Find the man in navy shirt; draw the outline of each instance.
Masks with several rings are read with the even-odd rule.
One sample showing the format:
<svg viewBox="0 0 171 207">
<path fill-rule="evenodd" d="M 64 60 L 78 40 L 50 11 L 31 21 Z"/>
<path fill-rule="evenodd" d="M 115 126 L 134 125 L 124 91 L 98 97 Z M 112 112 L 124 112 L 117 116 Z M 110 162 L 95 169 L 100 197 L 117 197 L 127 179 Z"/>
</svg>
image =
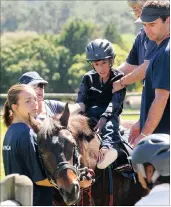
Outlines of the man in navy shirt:
<svg viewBox="0 0 171 207">
<path fill-rule="evenodd" d="M 170 134 L 170 44 L 170 5 L 169 1 L 162 1 L 156 2 L 152 1 L 148 1 L 143 8 L 141 16 L 138 21 L 142 22 L 146 33 L 150 39 L 156 42 L 158 46 L 155 54 L 152 58 L 146 72 L 143 90 L 140 115 L 139 130 L 141 133 L 137 136 L 131 135 L 129 140 L 131 144 L 135 144 L 141 139 L 149 134 L 156 133 L 165 133 Z"/>
<path fill-rule="evenodd" d="M 113 85 L 113 92 L 115 92 L 123 88 L 127 85 L 143 79 L 145 76 L 145 72 L 148 66 L 150 58 L 152 57 L 155 52 L 157 45 L 155 41 L 151 41 L 146 34 L 143 28 L 142 28 L 136 37 L 136 38 L 133 45 L 131 50 L 125 62 L 118 67 L 118 69 L 122 71 L 126 75 L 120 80 L 122 81 L 116 81 Z M 132 1 L 134 0 L 128 0 L 128 5 L 132 8 L 133 12 L 137 18 L 139 18 L 141 14 L 143 4 L 147 1 L 145 0 L 138 0 Z"/>
<path fill-rule="evenodd" d="M 131 50 L 125 62 L 118 67 L 119 71 L 120 70 L 126 75 L 130 73 L 135 70 L 139 71 L 140 74 L 141 72 L 141 68 L 145 68 L 146 69 L 149 63 L 150 58 L 151 58 L 155 51 L 156 47 L 157 46 L 155 42 L 150 40 L 149 39 L 144 31 L 144 29 L 141 29 L 136 38 L 133 45 Z M 143 5 L 146 1 L 147 0 L 128 0 L 128 3 L 136 17 L 139 18 L 141 14 Z M 145 78 L 144 77 L 143 74 L 145 74 L 145 72 L 141 75 L 141 79 Z"/>
<path fill-rule="evenodd" d="M 124 74 L 124 78 L 123 76 L 120 80 L 113 83 L 113 88 L 112 93 L 116 92 L 122 89 L 129 84 L 131 84 L 139 80 L 143 80 L 145 76 L 145 72 L 148 66 L 149 62 L 149 61 L 155 52 L 157 47 L 157 45 L 155 41 L 151 41 L 146 34 L 143 28 L 142 28 L 136 37 L 136 38 L 133 45 L 131 50 L 125 62 L 118 67 L 117 69 L 123 72 Z M 136 17 L 139 18 L 141 14 L 143 5 L 146 1 L 147 0 L 128 0 L 128 3 Z M 121 120 L 121 124 L 124 126 L 131 125 L 127 122 Z"/>
</svg>

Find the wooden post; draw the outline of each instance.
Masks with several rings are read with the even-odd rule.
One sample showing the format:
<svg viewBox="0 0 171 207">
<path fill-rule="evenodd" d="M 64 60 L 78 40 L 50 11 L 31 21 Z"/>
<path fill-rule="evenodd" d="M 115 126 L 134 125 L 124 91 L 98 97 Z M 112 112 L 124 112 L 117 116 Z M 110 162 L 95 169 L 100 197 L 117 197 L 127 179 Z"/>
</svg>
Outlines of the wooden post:
<svg viewBox="0 0 171 207">
<path fill-rule="evenodd" d="M 16 202 L 23 206 L 32 206 L 33 204 L 33 184 L 31 180 L 27 176 L 16 174 L 12 174 L 7 176 L 6 176 L 3 181 L 0 182 L 0 199 L 1 205 L 7 205 L 7 202 L 3 202 L 9 200 L 12 202 L 12 200 L 14 201 L 14 205 L 18 204 Z"/>
</svg>

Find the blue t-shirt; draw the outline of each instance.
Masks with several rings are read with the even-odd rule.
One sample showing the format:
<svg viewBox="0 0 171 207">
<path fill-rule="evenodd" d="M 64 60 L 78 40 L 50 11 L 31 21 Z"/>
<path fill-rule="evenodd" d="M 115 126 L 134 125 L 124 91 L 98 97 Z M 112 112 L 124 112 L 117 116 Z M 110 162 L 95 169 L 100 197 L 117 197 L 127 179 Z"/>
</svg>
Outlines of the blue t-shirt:
<svg viewBox="0 0 171 207">
<path fill-rule="evenodd" d="M 170 91 L 170 38 L 166 38 L 158 47 L 156 53 L 150 61 L 150 63 L 147 69 L 145 78 L 144 83 L 142 97 L 141 105 L 140 120 L 140 127 L 142 131 L 142 129 L 146 121 L 151 105 L 154 100 L 155 96 L 155 89 L 163 89 L 169 91 Z M 162 117 L 159 124 L 153 133 L 163 133 L 170 134 L 170 95 Z"/>
<path fill-rule="evenodd" d="M 37 137 L 33 130 L 29 128 L 26 124 L 22 123 L 14 123 L 9 127 L 5 135 L 3 143 L 3 160 L 5 172 L 5 175 L 16 173 L 27 176 L 32 180 L 34 192 L 33 193 L 33 205 L 44 206 L 48 206 L 52 205 L 52 187 L 40 186 L 36 185 L 35 182 L 40 181 L 46 179 L 46 177 L 42 169 L 40 161 L 38 156 L 37 143 L 36 141 Z"/>
<path fill-rule="evenodd" d="M 135 40 L 132 48 L 126 60 L 126 62 L 132 65 L 138 65 L 138 66 L 145 62 L 143 61 L 145 60 L 150 60 L 151 58 L 154 54 L 157 48 L 157 44 L 153 41 L 149 40 L 149 39 L 146 34 L 144 30 L 145 29 L 141 29 L 141 30 L 138 34 Z"/>
</svg>

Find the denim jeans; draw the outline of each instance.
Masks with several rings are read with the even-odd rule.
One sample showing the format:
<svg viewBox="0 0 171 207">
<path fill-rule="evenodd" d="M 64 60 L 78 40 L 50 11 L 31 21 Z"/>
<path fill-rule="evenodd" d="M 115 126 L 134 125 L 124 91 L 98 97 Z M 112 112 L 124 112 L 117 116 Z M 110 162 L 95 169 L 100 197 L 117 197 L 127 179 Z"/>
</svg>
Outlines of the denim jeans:
<svg viewBox="0 0 171 207">
<path fill-rule="evenodd" d="M 102 141 L 101 146 L 101 147 L 105 146 L 115 148 L 121 148 L 118 145 L 119 141 L 120 143 L 119 126 L 119 118 L 120 117 L 113 115 L 106 123 L 101 132 Z M 98 122 L 100 118 L 100 117 L 106 109 L 105 107 L 94 106 L 90 108 L 86 111 L 86 116 L 90 117 L 88 118 L 93 118 L 97 119 Z"/>
</svg>

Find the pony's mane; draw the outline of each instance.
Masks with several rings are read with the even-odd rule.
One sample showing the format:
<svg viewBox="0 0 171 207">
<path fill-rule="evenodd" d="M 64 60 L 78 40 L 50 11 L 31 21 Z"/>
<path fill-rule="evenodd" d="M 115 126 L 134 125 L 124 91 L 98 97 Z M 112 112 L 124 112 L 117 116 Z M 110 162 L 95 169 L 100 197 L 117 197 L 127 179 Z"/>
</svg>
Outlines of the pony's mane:
<svg viewBox="0 0 171 207">
<path fill-rule="evenodd" d="M 89 124 L 89 119 L 86 117 L 82 115 L 72 115 L 69 117 L 69 121 L 68 126 L 72 133 L 72 134 L 76 140 L 76 141 L 80 140 L 78 141 L 82 141 L 84 140 L 89 142 L 94 137 L 94 133 Z"/>
<path fill-rule="evenodd" d="M 51 137 L 57 133 L 55 132 L 58 132 L 62 127 L 61 123 L 60 122 L 60 115 L 56 115 L 58 116 L 50 117 L 49 117 L 45 119 L 44 120 L 42 123 L 39 133 L 40 135 L 44 135 L 40 137 L 43 137 L 44 139 L 48 139 L 46 138 Z"/>
<path fill-rule="evenodd" d="M 91 125 L 90 124 L 90 119 L 82 115 L 71 115 L 69 119 L 69 121 L 68 126 L 71 131 L 73 136 L 77 143 L 79 147 L 81 155 L 82 155 L 82 160 L 84 164 L 84 166 L 86 166 L 90 168 L 95 169 L 98 158 L 98 154 L 100 143 L 100 142 L 96 134 L 93 130 Z"/>
<path fill-rule="evenodd" d="M 84 166 L 87 166 L 93 169 L 95 168 L 97 162 L 100 143 L 100 142 L 97 136 L 93 130 L 89 123 L 89 119 L 86 117 L 82 115 L 70 115 L 69 117 L 68 124 L 67 128 L 71 131 L 72 135 L 76 142 L 79 148 L 80 153 L 82 156 L 82 162 Z M 38 142 L 42 142 L 43 140 L 47 140 L 50 141 L 50 140 L 59 130 L 63 128 L 60 121 L 61 115 L 57 115 L 55 116 L 50 118 L 46 118 L 42 123 L 40 130 L 38 134 Z M 46 146 L 46 142 L 43 142 L 45 144 Z"/>
</svg>

